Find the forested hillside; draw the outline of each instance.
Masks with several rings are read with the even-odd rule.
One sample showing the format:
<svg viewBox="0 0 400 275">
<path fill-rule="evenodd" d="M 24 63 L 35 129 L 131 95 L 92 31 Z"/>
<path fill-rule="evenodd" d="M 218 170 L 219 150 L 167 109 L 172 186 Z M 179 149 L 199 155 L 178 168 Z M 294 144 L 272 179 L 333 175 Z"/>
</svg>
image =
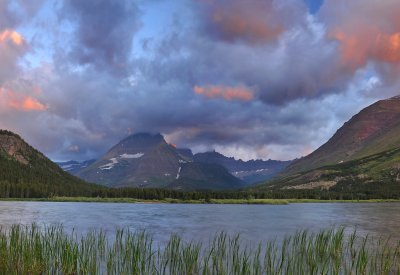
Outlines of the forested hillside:
<svg viewBox="0 0 400 275">
<path fill-rule="evenodd" d="M 66 196 L 85 195 L 89 196 L 100 187 L 89 184 L 71 175 L 64 171 L 38 151 L 29 145 L 16 134 L 9 131 L 0 130 L 0 197 L 44 197 L 60 195 Z"/>
</svg>

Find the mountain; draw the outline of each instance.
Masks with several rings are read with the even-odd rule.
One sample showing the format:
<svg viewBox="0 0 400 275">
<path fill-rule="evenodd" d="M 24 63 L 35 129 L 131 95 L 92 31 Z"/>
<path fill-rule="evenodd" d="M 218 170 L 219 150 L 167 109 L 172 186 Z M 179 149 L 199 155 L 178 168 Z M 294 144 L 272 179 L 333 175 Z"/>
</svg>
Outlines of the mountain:
<svg viewBox="0 0 400 275">
<path fill-rule="evenodd" d="M 60 166 L 63 170 L 70 173 L 71 174 L 75 175 L 77 174 L 83 169 L 90 165 L 96 161 L 95 159 L 91 159 L 93 160 L 81 161 L 75 161 L 73 160 L 65 162 L 56 162 L 56 164 Z"/>
<path fill-rule="evenodd" d="M 188 189 L 219 189 L 219 185 L 228 188 L 234 188 L 238 187 L 238 178 L 226 176 L 230 173 L 224 168 L 219 167 L 214 169 L 209 165 L 207 166 L 208 170 L 204 168 L 204 164 L 189 165 L 193 160 L 193 153 L 188 149 L 177 149 L 175 146 L 168 144 L 160 134 L 139 133 L 126 138 L 113 147 L 103 156 L 98 160 L 92 164 L 78 172 L 78 176 L 88 181 L 97 183 L 111 187 L 131 187 L 154 188 L 172 188 L 171 185 L 179 180 L 179 189 L 186 189 L 182 182 L 186 183 L 193 179 L 193 181 Z M 181 172 L 184 177 L 180 178 Z"/>
<path fill-rule="evenodd" d="M 177 176 L 177 179 L 166 187 L 170 189 L 191 191 L 194 190 L 225 190 L 243 188 L 243 182 L 228 172 L 227 169 L 220 165 L 216 164 L 205 163 L 197 162 L 189 162 L 183 164 L 181 170 Z"/>
<path fill-rule="evenodd" d="M 355 115 L 336 132 L 331 139 L 311 154 L 292 163 L 283 173 L 287 175 L 309 170 L 327 165 L 332 165 L 361 158 L 395 148 L 400 146 L 400 97 L 394 97 L 389 99 L 376 102 Z"/>
<path fill-rule="evenodd" d="M 345 196 L 349 199 L 356 197 L 360 199 L 365 198 L 400 198 L 400 147 L 358 159 L 345 162 L 339 164 L 324 166 L 311 170 L 281 177 L 262 185 L 256 186 L 254 189 L 258 191 L 275 190 L 285 191 L 286 190 L 295 190 L 308 192 L 306 190 L 328 190 L 334 194 L 338 194 L 335 198 L 340 199 Z"/>
<path fill-rule="evenodd" d="M 29 145 L 18 135 L 10 131 L 0 130 L 0 197 L 43 197 L 57 195 L 64 196 L 89 195 L 96 187 L 81 180 L 71 175 L 64 171 L 56 164 L 51 161 L 41 153 Z"/>
<path fill-rule="evenodd" d="M 265 161 L 261 160 L 256 160 L 244 161 L 240 159 L 238 160 L 232 157 L 227 157 L 217 152 L 213 151 L 214 152 L 208 152 L 195 154 L 193 158 L 195 162 L 212 163 L 221 165 L 227 169 L 231 173 L 235 176 L 241 179 L 245 182 L 249 184 L 264 181 L 270 179 L 287 167 L 290 163 L 290 161 L 283 161 L 269 160 Z"/>
<path fill-rule="evenodd" d="M 362 110 L 342 126 L 328 142 L 309 155 L 294 162 L 274 181 L 258 187 L 260 189 L 270 188 L 281 189 L 326 189 L 339 192 L 352 192 L 356 191 L 370 193 L 400 194 L 400 97 L 394 97 L 389 99 L 379 101 Z"/>
<path fill-rule="evenodd" d="M 178 148 L 176 149 L 178 153 L 181 157 L 182 157 L 187 161 L 189 162 L 193 161 L 193 157 L 194 157 L 192 152 L 191 149 L 185 148 Z"/>
</svg>

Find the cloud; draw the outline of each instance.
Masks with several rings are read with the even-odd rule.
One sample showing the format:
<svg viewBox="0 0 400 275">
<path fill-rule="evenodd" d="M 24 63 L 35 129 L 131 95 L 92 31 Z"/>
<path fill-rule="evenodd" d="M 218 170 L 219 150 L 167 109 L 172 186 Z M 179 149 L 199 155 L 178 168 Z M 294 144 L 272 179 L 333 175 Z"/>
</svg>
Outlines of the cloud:
<svg viewBox="0 0 400 275">
<path fill-rule="evenodd" d="M 77 145 L 71 145 L 66 149 L 70 152 L 78 153 L 80 150 L 79 146 Z"/>
<path fill-rule="evenodd" d="M 125 72 L 127 68 L 131 53 L 134 34 L 140 28 L 139 14 L 139 10 L 134 1 L 125 0 L 119 1 L 97 0 L 87 0 L 83 1 L 77 0 L 64 1 L 64 7 L 62 11 L 65 18 L 69 20 L 75 27 L 72 49 L 69 57 L 76 61 L 81 65 L 93 65 L 99 70 L 104 70 L 119 74 Z"/>
<path fill-rule="evenodd" d="M 48 109 L 48 107 L 41 103 L 36 99 L 28 96 L 29 97 L 25 97 L 19 100 L 20 99 L 11 98 L 11 100 L 9 103 L 10 106 L 16 109 L 26 111 L 44 111 Z"/>
<path fill-rule="evenodd" d="M 7 80 L 12 79 L 16 76 L 19 70 L 17 62 L 26 52 L 27 49 L 25 41 L 21 34 L 20 34 L 14 30 L 8 29 L 2 30 L 0 29 L 0 82 L 0 86 Z"/>
<path fill-rule="evenodd" d="M 23 22 L 30 21 L 33 19 L 37 12 L 43 4 L 44 0 L 32 0 L 28 1 L 20 0 L 0 0 L 0 30 L 8 29 L 10 28 L 14 28 L 19 25 Z"/>
<path fill-rule="evenodd" d="M 16 16 L 15 14 L 10 7 L 10 2 L 5 0 L 1 0 L 0 3 L 0 30 L 8 28 L 16 23 Z"/>
<path fill-rule="evenodd" d="M 230 42 L 241 41 L 251 43 L 261 43 L 274 41 L 289 27 L 292 22 L 287 16 L 284 20 L 283 15 L 289 15 L 296 17 L 301 11 L 299 10 L 305 10 L 305 6 L 298 1 L 280 1 L 264 0 L 266 1 L 252 0 L 245 1 L 237 0 L 198 0 L 198 6 L 202 20 L 201 25 L 205 32 L 215 38 Z"/>
<path fill-rule="evenodd" d="M 12 30 L 7 29 L 2 32 L 0 32 L 0 43 L 5 43 L 8 41 L 10 41 L 14 43 L 15 45 L 20 46 L 24 43 L 24 40 L 22 36 L 17 32 Z"/>
<path fill-rule="evenodd" d="M 195 86 L 193 89 L 196 94 L 199 94 L 204 96 L 208 98 L 218 98 L 218 97 L 222 98 L 226 100 L 239 100 L 248 101 L 253 99 L 254 97 L 253 93 L 249 88 L 241 86 L 236 87 L 216 86 L 204 86 L 206 87 Z"/>
<path fill-rule="evenodd" d="M 335 114 L 319 111 L 319 102 L 325 97 L 339 92 L 338 87 L 346 86 L 347 76 L 337 71 L 337 43 L 326 38 L 323 24 L 310 17 L 302 6 L 298 9 L 284 1 L 279 4 L 271 2 L 271 21 L 273 12 L 278 12 L 279 22 L 284 27 L 278 35 L 266 38 L 247 33 L 236 33 L 230 38 L 207 27 L 211 18 L 203 13 L 210 7 L 198 10 L 196 5 L 187 5 L 194 18 L 194 26 L 185 28 L 175 22 L 160 37 L 153 37 L 146 53 L 126 63 L 126 68 L 123 72 L 110 69 L 115 62 L 104 57 L 103 53 L 111 47 L 120 50 L 119 44 L 92 44 L 80 38 L 85 32 L 85 24 L 92 26 L 97 19 L 85 18 L 81 11 L 67 17 L 76 27 L 77 32 L 72 41 L 72 59 L 58 58 L 49 66 L 37 69 L 33 83 L 42 87 L 49 109 L 40 116 L 41 132 L 34 135 L 45 137 L 32 139 L 33 143 L 56 159 L 76 158 L 81 159 L 97 157 L 126 135 L 129 127 L 135 132 L 146 131 L 161 132 L 179 147 L 190 147 L 197 151 L 218 148 L 229 154 L 237 150 L 242 158 L 294 158 L 310 147 L 315 148 L 337 124 L 327 125 L 326 120 L 334 120 Z M 111 23 L 110 30 L 124 29 L 128 14 L 116 13 L 121 15 L 116 24 Z M 63 6 L 71 13 L 85 4 L 79 2 Z M 242 7 L 246 16 L 258 9 L 251 4 Z M 91 36 L 101 39 L 103 28 L 93 28 Z M 88 63 L 82 62 L 86 51 L 93 54 L 93 58 L 87 59 Z M 95 18 L 104 18 L 104 11 L 90 15 Z M 67 150 L 72 144 L 78 146 L 80 151 Z M 202 100 L 199 94 L 205 97 L 224 100 Z M 124 31 L 115 37 L 124 39 Z M 64 67 L 65 62 L 71 62 L 71 67 Z M 63 56 L 63 48 L 55 56 Z M 128 59 L 127 50 L 122 55 Z M 222 1 L 217 1 L 220 9 Z"/>
<path fill-rule="evenodd" d="M 50 16 L 48 12 L 51 2 L 47 2 L 38 14 L 40 20 L 28 18 L 23 21 L 0 1 L 0 33 L 6 33 L 0 44 L 0 59 L 1 115 L 0 126 L 17 131 L 36 147 L 56 160 L 96 158 L 128 134 L 144 131 L 160 132 L 166 135 L 168 141 L 180 147 L 192 147 L 195 152 L 214 149 L 243 158 L 265 158 L 290 159 L 306 154 L 323 143 L 347 120 L 357 111 L 378 99 L 392 95 L 400 83 L 399 52 L 400 30 L 397 24 L 397 1 L 326 1 L 319 13 L 311 15 L 302 2 L 295 0 L 202 0 L 192 1 L 178 0 L 173 4 L 180 7 L 169 14 L 158 9 L 167 1 L 111 1 L 101 0 L 77 1 L 61 1 L 60 9 Z M 34 41 L 40 35 L 50 53 L 44 52 Z M 23 43 L 18 45 L 18 37 L 13 32 L 21 35 Z M 159 31 L 149 32 L 156 24 Z M 32 59 L 35 66 L 28 66 Z M 4 18 L 10 18 L 3 25 Z"/>
<path fill-rule="evenodd" d="M 385 1 L 366 0 L 366 1 L 357 0 L 349 2 L 342 0 L 336 1 L 326 0 L 320 12 L 320 18 L 326 22 L 329 36 L 339 42 L 342 62 L 354 70 L 364 67 L 369 62 L 400 63 L 400 20 L 397 12 L 400 8 L 400 2 L 391 0 Z"/>
<path fill-rule="evenodd" d="M 393 64 L 398 64 L 400 61 L 400 32 L 391 34 L 382 33 L 377 31 L 367 30 L 365 35 L 358 35 L 356 36 L 337 30 L 329 34 L 340 43 L 340 49 L 342 65 L 354 71 L 358 69 L 366 66 L 368 62 L 379 62 Z"/>
<path fill-rule="evenodd" d="M 37 99 L 31 96 L 21 95 L 16 94 L 16 93 L 11 90 L 3 88 L 0 87 L 0 98 L 3 106 L 7 107 L 7 106 L 16 110 L 23 111 L 44 111 L 48 109 L 48 106 L 47 106 L 43 104 Z"/>
</svg>

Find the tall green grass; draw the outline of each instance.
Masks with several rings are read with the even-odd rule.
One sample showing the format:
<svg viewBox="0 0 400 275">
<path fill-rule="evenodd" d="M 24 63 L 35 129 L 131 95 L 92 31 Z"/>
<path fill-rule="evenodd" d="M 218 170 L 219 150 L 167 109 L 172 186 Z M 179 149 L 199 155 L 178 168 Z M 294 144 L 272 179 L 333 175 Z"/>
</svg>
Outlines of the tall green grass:
<svg viewBox="0 0 400 275">
<path fill-rule="evenodd" d="M 270 241 L 262 245 L 260 244 L 254 247 L 246 246 L 239 236 L 230 236 L 224 233 L 217 234 L 207 245 L 195 242 L 188 242 L 176 235 L 171 236 L 168 242 L 160 246 L 154 244 L 152 237 L 145 232 L 131 232 L 127 230 L 118 230 L 113 238 L 107 237 L 103 231 L 93 231 L 81 237 L 75 232 L 65 232 L 62 226 L 51 226 L 43 229 L 35 225 L 25 227 L 16 224 L 12 228 L 0 231 L 0 274 L 247 274 L 389 274 L 400 274 L 400 243 L 381 239 L 374 240 L 358 236 L 356 232 L 346 235 L 343 228 L 326 230 L 315 233 L 303 231 L 287 237 L 281 242 Z"/>
</svg>

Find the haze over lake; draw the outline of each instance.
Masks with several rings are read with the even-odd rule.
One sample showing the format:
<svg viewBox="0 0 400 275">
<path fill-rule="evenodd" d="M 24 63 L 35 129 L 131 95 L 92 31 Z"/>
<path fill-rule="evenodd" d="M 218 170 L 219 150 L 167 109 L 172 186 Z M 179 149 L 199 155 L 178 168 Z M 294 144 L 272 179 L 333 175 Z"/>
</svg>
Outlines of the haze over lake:
<svg viewBox="0 0 400 275">
<path fill-rule="evenodd" d="M 233 234 L 241 233 L 242 239 L 255 243 L 276 238 L 280 239 L 286 235 L 305 229 L 316 231 L 336 226 L 344 226 L 352 230 L 356 228 L 361 235 L 382 236 L 390 236 L 396 239 L 400 239 L 400 203 L 309 203 L 282 205 L 235 205 L 183 204 L 154 204 L 90 203 L 34 202 L 0 202 L 0 223 L 4 229 L 16 223 L 29 225 L 33 223 L 44 225 L 62 224 L 68 233 L 74 228 L 78 234 L 87 232 L 91 229 L 103 229 L 110 235 L 114 233 L 116 228 L 128 228 L 133 231 L 138 230 L 145 230 L 154 236 L 155 242 L 162 242 L 168 239 L 171 234 L 176 233 L 189 240 L 206 241 L 217 232 L 223 231 Z"/>
</svg>

